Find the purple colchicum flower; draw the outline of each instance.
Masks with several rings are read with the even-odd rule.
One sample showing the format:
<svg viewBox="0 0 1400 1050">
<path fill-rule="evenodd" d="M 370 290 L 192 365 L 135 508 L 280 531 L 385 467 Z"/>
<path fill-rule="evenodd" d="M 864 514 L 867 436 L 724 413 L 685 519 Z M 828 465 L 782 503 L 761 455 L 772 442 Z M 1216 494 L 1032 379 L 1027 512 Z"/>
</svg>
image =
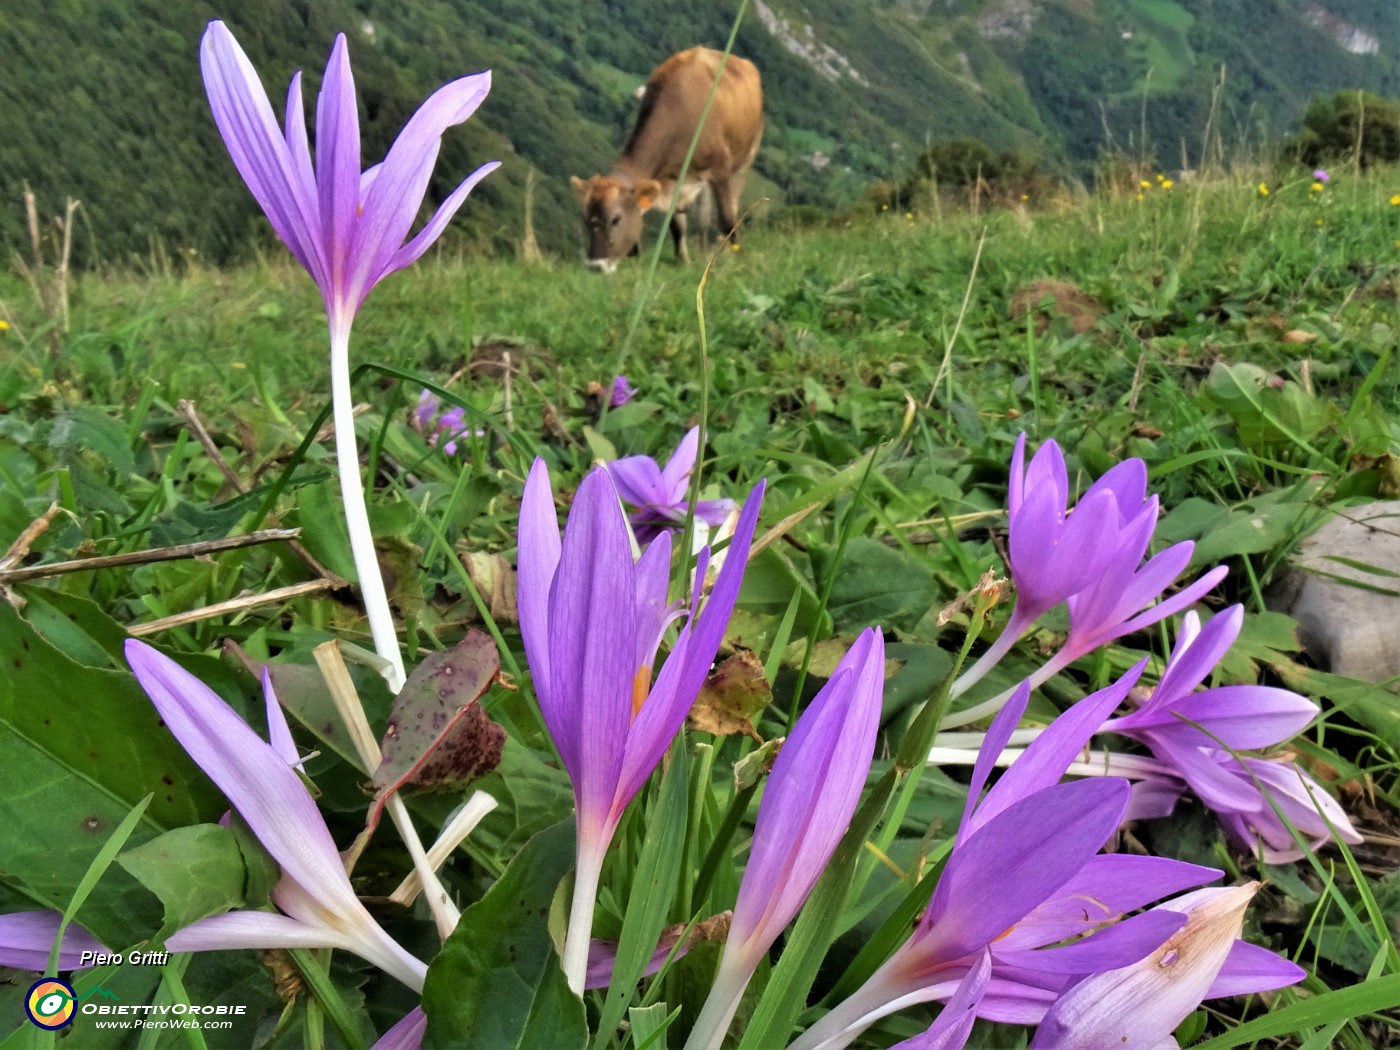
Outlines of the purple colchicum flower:
<svg viewBox="0 0 1400 1050">
<path fill-rule="evenodd" d="M 23 970 L 43 971 L 47 968 L 50 953 L 62 920 L 62 913 L 52 910 L 30 910 L 0 916 L 0 966 Z M 58 970 L 63 971 L 94 965 L 91 961 L 83 962 L 84 953 L 106 954 L 110 951 L 97 938 L 76 923 L 70 923 L 65 932 L 63 944 L 58 956 Z"/>
<path fill-rule="evenodd" d="M 611 408 L 617 408 L 629 402 L 637 394 L 637 389 L 631 385 L 626 375 L 619 375 L 614 378 L 611 386 L 609 402 Z"/>
<path fill-rule="evenodd" d="M 612 479 L 620 498 L 638 508 L 629 516 L 639 543 L 649 542 L 665 531 L 679 528 L 684 524 L 689 500 L 689 481 L 698 455 L 699 427 L 689 430 L 663 468 L 652 458 L 640 455 L 623 458 L 604 465 Z M 732 499 L 697 501 L 694 517 L 710 527 L 720 525 L 736 507 Z"/>
<path fill-rule="evenodd" d="M 1248 994 L 1285 987 L 1304 979 L 1306 971 L 1270 952 L 1239 940 L 1245 908 L 1261 884 L 1256 882 L 1237 887 L 1201 889 L 1154 908 L 1186 915 L 1186 924 L 1150 955 L 1131 965 L 1090 975 L 1062 994 L 1044 1017 L 1031 1044 L 1032 1050 L 1094 1050 L 1109 1046 L 1129 1050 L 1161 1050 L 1178 1046 L 1171 1033 L 1203 999 Z"/>
<path fill-rule="evenodd" d="M 1114 640 L 1143 629 L 1195 603 L 1225 576 L 1225 567 L 1215 568 L 1167 600 L 1151 605 L 1188 565 L 1195 546 L 1189 541 L 1176 544 L 1144 562 L 1156 526 L 1159 500 L 1146 494 L 1146 465 L 1132 458 L 1114 466 L 1094 483 L 1066 518 L 1067 478 L 1063 456 L 1054 441 L 1045 442 L 1023 473 L 1024 433 L 1013 454 L 1009 495 L 1009 560 L 1017 594 L 1011 617 L 998 639 L 954 686 L 954 695 L 960 695 L 995 665 L 1036 618 L 1062 600 L 1066 603 L 1070 621 L 1069 635 L 1060 650 L 1030 680 L 1037 687 L 1081 657 Z M 964 725 L 995 712 L 1006 695 L 950 715 L 943 723 L 948 728 Z"/>
<path fill-rule="evenodd" d="M 370 1050 L 420 1050 L 428 1027 L 426 1015 L 420 1006 L 412 1009 L 404 1017 L 381 1036 Z"/>
<path fill-rule="evenodd" d="M 877 1019 L 910 1004 L 953 998 L 985 956 L 990 956 L 990 975 L 982 991 L 968 990 L 976 1016 L 1015 1023 L 1037 1023 L 1058 995 L 1078 977 L 1127 965 L 1149 954 L 1184 923 L 1183 917 L 1159 910 L 1122 918 L 1153 901 L 1218 877 L 1217 870 L 1159 858 L 1096 854 L 1121 823 L 1130 792 L 1125 780 L 1105 779 L 1058 783 L 1066 768 L 1139 677 L 1145 660 L 1113 685 L 1082 700 L 1049 726 L 979 802 L 978 795 L 1030 698 L 1025 682 L 995 719 L 973 772 L 968 801 L 952 850 L 929 905 L 911 937 L 856 992 L 800 1037 L 791 1050 L 835 1050 L 846 1045 Z"/>
<path fill-rule="evenodd" d="M 833 675 L 803 713 L 781 749 L 770 773 L 756 820 L 753 843 L 738 894 L 729 933 L 712 988 L 685 1045 L 696 1050 L 721 1044 L 748 982 L 775 940 L 797 913 L 832 856 L 858 804 L 870 768 L 882 704 L 884 665 L 883 639 L 875 628 L 864 631 L 839 663 Z"/>
<path fill-rule="evenodd" d="M 1270 802 L 1276 803 L 1295 828 L 1317 848 L 1335 836 L 1353 844 L 1362 841 L 1339 804 L 1292 762 L 1234 757 L 1229 751 L 1262 749 L 1284 742 L 1302 730 L 1318 714 L 1316 705 L 1300 695 L 1282 689 L 1249 685 L 1225 686 L 1195 691 L 1234 643 L 1243 623 L 1243 608 L 1237 605 L 1216 615 L 1202 628 L 1195 613 L 1187 614 L 1161 680 L 1145 703 L 1132 713 L 1106 722 L 1102 731 L 1122 734 L 1145 745 L 1160 764 L 1160 772 L 1134 791 L 1144 794 L 1135 807 L 1135 815 L 1166 815 L 1187 785 L 1217 815 L 1231 840 L 1242 850 L 1253 850 L 1257 838 L 1264 859 L 1275 864 L 1304 856 Z"/>
<path fill-rule="evenodd" d="M 440 399 L 425 388 L 421 393 L 410 418 L 413 428 L 423 434 L 429 446 L 442 449 L 448 456 L 455 456 L 459 449 L 458 441 L 468 436 L 481 437 L 485 435 L 485 431 L 481 429 L 472 430 L 466 422 L 465 411 L 460 405 L 442 411 Z"/>
<path fill-rule="evenodd" d="M 344 34 L 338 35 L 322 82 L 316 110 L 316 158 L 313 164 L 302 101 L 300 72 L 291 78 L 283 129 L 279 126 L 256 70 L 222 21 L 212 21 L 201 43 L 201 66 L 213 116 L 236 168 L 279 236 L 318 285 L 327 312 L 331 349 L 331 372 L 338 468 L 352 550 L 376 650 L 388 663 L 386 678 L 397 692 L 405 677 L 394 624 L 375 554 L 359 471 L 349 373 L 349 336 L 354 317 L 369 291 L 384 277 L 413 263 L 437 240 L 472 188 L 497 165 L 482 165 L 453 191 L 423 228 L 405 244 L 424 198 L 445 130 L 468 119 L 491 87 L 489 73 L 465 77 L 437 89 L 410 119 L 382 163 L 363 171 L 356 95 Z"/>
<path fill-rule="evenodd" d="M 283 871 L 270 897 L 281 913 L 241 910 L 201 919 L 168 937 L 167 948 L 177 952 L 255 948 L 340 948 L 362 957 L 417 991 L 421 991 L 427 966 L 400 946 L 371 916 L 354 892 L 334 842 L 308 790 L 293 770 L 288 756 L 262 740 L 219 696 L 178 664 L 143 643 L 130 639 L 125 646 L 127 661 L 173 735 L 221 791 Z"/>
<path fill-rule="evenodd" d="M 703 609 L 697 586 L 687 620 L 653 684 L 653 667 L 665 630 L 688 611 L 666 601 L 672 544 L 664 532 L 634 564 L 626 525 L 608 471 L 593 469 L 580 484 L 561 540 L 546 466 L 536 459 L 525 487 L 520 514 L 517 594 L 521 632 L 543 719 L 574 786 L 578 853 L 573 904 L 565 944 L 564 971 L 574 992 L 583 990 L 593 909 L 604 855 L 626 807 L 650 775 L 683 722 L 713 662 L 738 593 L 761 502 L 763 484 L 756 486 L 744 507 L 725 564 Z M 704 581 L 708 550 L 699 555 L 696 579 Z"/>
</svg>

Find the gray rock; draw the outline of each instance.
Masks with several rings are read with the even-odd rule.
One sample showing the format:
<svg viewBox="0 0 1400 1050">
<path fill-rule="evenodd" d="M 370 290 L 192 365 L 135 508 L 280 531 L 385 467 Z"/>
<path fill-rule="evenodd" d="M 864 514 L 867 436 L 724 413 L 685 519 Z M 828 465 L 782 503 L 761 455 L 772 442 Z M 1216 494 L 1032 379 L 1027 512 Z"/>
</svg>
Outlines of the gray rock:
<svg viewBox="0 0 1400 1050">
<path fill-rule="evenodd" d="M 1343 508 L 1303 542 L 1291 561 L 1291 567 L 1270 598 L 1269 606 L 1293 616 L 1300 624 L 1300 641 L 1316 662 L 1334 673 L 1372 682 L 1383 682 L 1400 676 L 1400 500 Z"/>
</svg>

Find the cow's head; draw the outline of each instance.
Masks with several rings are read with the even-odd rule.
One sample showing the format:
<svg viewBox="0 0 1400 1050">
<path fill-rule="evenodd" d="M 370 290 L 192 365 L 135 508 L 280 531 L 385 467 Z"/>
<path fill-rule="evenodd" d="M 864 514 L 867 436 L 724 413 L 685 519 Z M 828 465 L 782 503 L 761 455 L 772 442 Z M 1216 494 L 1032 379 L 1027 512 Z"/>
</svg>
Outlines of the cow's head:
<svg viewBox="0 0 1400 1050">
<path fill-rule="evenodd" d="M 661 192 L 660 183 L 650 179 L 642 180 L 631 186 L 609 176 L 595 176 L 585 181 L 574 176 L 571 181 L 581 204 L 588 242 L 587 266 L 608 274 L 614 271 L 618 260 L 637 251 L 642 231 L 644 213 L 659 203 Z"/>
</svg>

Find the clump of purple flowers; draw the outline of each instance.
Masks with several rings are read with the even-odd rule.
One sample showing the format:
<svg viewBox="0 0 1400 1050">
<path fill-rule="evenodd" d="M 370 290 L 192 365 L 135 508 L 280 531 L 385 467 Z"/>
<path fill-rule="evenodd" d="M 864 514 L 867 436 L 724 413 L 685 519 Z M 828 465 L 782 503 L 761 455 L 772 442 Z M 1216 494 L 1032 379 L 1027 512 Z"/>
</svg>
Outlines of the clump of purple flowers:
<svg viewBox="0 0 1400 1050">
<path fill-rule="evenodd" d="M 441 400 L 425 388 L 421 393 L 410 419 L 413 428 L 423 434 L 430 447 L 441 448 L 448 456 L 456 456 L 459 450 L 459 441 L 469 436 L 482 437 L 486 432 L 481 429 L 472 430 L 466 422 L 464 409 L 460 406 L 452 406 L 443 410 Z"/>
</svg>

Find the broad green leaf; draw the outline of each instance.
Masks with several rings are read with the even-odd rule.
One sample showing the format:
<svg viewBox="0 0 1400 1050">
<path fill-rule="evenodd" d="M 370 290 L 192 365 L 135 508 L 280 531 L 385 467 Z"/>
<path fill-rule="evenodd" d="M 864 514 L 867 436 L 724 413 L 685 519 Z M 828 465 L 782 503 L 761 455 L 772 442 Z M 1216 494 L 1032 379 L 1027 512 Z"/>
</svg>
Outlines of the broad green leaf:
<svg viewBox="0 0 1400 1050">
<path fill-rule="evenodd" d="M 243 904 L 246 875 L 242 855 L 234 833 L 228 828 L 215 824 L 202 824 L 174 829 L 121 854 L 118 859 L 123 868 L 160 899 L 166 910 L 160 938 L 204 917 L 220 914 Z"/>
<path fill-rule="evenodd" d="M 837 631 L 856 632 L 871 624 L 878 624 L 886 629 L 909 630 L 940 600 L 941 590 L 926 561 L 867 537 L 856 537 L 848 543 L 831 591 L 828 608 Z M 819 576 L 831 570 L 822 558 L 816 565 Z"/>
<path fill-rule="evenodd" d="M 0 818 L 0 879 L 39 906 L 62 907 L 83 875 L 97 847 L 146 793 L 155 796 L 131 841 L 137 845 L 164 829 L 216 817 L 223 801 L 160 722 L 158 714 L 130 673 L 80 666 L 55 649 L 4 603 L 0 603 L 0 655 L 7 672 L 0 680 Z M 153 899 L 124 873 L 112 872 L 101 893 L 91 899 L 78 920 L 111 946 L 142 940 L 157 924 Z"/>
<path fill-rule="evenodd" d="M 531 1050 L 538 1047 L 582 1050 L 589 1040 L 583 1004 L 569 989 L 543 919 L 560 881 L 575 862 L 572 816 L 543 831 L 530 840 L 483 898 L 464 912 L 456 928 L 430 966 L 422 1000 L 429 1021 L 424 1045 L 441 1050 L 471 1047 L 475 1050 Z"/>
</svg>

